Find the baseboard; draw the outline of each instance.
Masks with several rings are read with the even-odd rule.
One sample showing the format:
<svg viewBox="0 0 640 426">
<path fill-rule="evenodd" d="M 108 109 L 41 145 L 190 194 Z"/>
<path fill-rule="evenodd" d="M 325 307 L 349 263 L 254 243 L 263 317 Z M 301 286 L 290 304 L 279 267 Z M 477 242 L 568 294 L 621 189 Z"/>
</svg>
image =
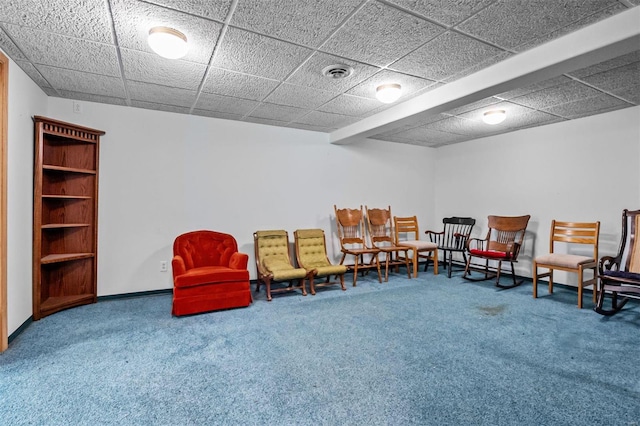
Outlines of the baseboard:
<svg viewBox="0 0 640 426">
<path fill-rule="evenodd" d="M 112 295 L 100 296 L 97 297 L 97 301 L 104 301 L 121 299 L 150 296 L 165 294 L 171 294 L 173 291 L 172 287 L 171 289 L 152 290 L 148 291 L 125 293 Z"/>
<path fill-rule="evenodd" d="M 10 334 L 8 338 L 8 342 L 9 344 L 19 335 L 32 323 L 33 323 L 33 316 L 30 316 L 24 323 L 17 328 L 14 332 Z"/>
</svg>

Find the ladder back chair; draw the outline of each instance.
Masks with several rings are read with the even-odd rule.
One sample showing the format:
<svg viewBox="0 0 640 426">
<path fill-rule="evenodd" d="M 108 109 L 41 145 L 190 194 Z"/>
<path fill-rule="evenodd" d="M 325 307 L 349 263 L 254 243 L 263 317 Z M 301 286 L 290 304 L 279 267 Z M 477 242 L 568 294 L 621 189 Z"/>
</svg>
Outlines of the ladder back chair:
<svg viewBox="0 0 640 426">
<path fill-rule="evenodd" d="M 583 288 L 592 285 L 593 289 L 593 301 L 595 305 L 597 290 L 597 271 L 599 234 L 600 222 L 565 222 L 553 220 L 551 224 L 549 254 L 535 257 L 533 263 L 533 297 L 537 299 L 537 285 L 540 278 L 548 277 L 548 293 L 553 294 L 553 270 L 557 270 L 578 273 L 578 308 L 582 308 L 582 302 Z M 564 245 L 565 250 L 582 246 L 589 246 L 583 249 L 589 253 L 581 254 L 563 253 L 558 251 L 559 247 Z M 588 270 L 592 270 L 592 278 L 584 281 L 584 273 Z M 538 268 L 549 269 L 544 273 L 539 273 Z"/>
<path fill-rule="evenodd" d="M 438 275 L 438 249 L 437 244 L 429 241 L 419 239 L 419 230 L 417 216 L 405 217 L 398 217 L 394 216 L 395 240 L 396 244 L 400 246 L 406 246 L 410 248 L 412 252 L 411 262 L 413 266 L 413 275 L 416 279 L 418 275 L 418 265 L 420 258 L 426 259 L 425 272 L 427 268 L 429 261 L 433 261 L 434 265 L 434 275 Z"/>
<path fill-rule="evenodd" d="M 343 265 L 347 255 L 353 256 L 354 260 L 354 264 L 347 267 L 353 270 L 353 286 L 357 285 L 358 270 L 367 270 L 373 268 L 377 269 L 379 283 L 382 283 L 379 259 L 380 250 L 366 244 L 363 209 L 361 205 L 359 209 L 339 209 L 334 204 L 334 209 L 338 233 L 342 255 L 340 265 Z M 371 256 L 370 262 L 366 263 L 364 259 L 365 255 Z"/>
<path fill-rule="evenodd" d="M 409 262 L 408 253 L 409 247 L 396 245 L 392 231 L 392 219 L 390 206 L 386 209 L 370 209 L 365 205 L 369 235 L 373 246 L 385 254 L 385 282 L 388 282 L 389 266 L 395 266 L 397 271 L 398 265 L 405 265 L 409 280 L 411 277 L 411 271 L 409 267 Z M 404 252 L 404 256 L 399 255 Z"/>
</svg>

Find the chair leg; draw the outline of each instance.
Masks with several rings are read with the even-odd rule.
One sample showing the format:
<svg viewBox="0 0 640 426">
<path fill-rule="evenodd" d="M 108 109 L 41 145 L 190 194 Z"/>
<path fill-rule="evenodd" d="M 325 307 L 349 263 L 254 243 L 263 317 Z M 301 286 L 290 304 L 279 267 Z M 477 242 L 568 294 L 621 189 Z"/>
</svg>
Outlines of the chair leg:
<svg viewBox="0 0 640 426">
<path fill-rule="evenodd" d="M 438 257 L 438 250 L 437 248 L 433 250 L 432 255 L 434 263 L 434 275 L 438 275 L 438 262 L 439 264 Z"/>
<path fill-rule="evenodd" d="M 314 279 L 314 275 L 310 275 L 309 279 L 309 283 L 310 291 L 311 295 L 315 295 L 316 294 L 315 287 Z"/>
<path fill-rule="evenodd" d="M 344 291 L 346 291 L 346 289 L 344 281 L 344 274 L 340 274 L 339 276 L 341 288 Z"/>
<path fill-rule="evenodd" d="M 452 262 L 453 252 L 450 251 L 448 255 L 448 278 L 451 278 L 452 272 Z M 447 253 L 445 250 L 444 253 L 443 252 L 445 258 L 444 261 L 445 267 L 447 267 Z"/>
<path fill-rule="evenodd" d="M 301 288 L 303 297 L 304 296 L 307 296 L 307 294 L 305 282 L 306 281 L 305 278 L 303 278 L 299 280 L 299 284 Z"/>
<path fill-rule="evenodd" d="M 578 308 L 582 310 L 582 306 L 583 286 L 583 273 L 582 268 L 579 268 L 578 271 Z"/>
<path fill-rule="evenodd" d="M 388 282 L 389 261 L 390 253 L 391 252 L 385 252 L 386 256 L 385 261 L 385 282 Z"/>
<path fill-rule="evenodd" d="M 413 277 L 416 278 L 417 278 L 418 274 L 418 253 L 417 249 L 414 248 L 413 251 L 413 255 L 412 259 L 413 265 Z"/>
<path fill-rule="evenodd" d="M 537 263 L 534 259 L 533 266 L 533 281 L 532 285 L 533 291 L 533 299 L 537 298 L 537 288 L 538 272 L 538 268 Z"/>
<path fill-rule="evenodd" d="M 411 270 L 409 264 L 408 250 L 405 250 L 404 253 L 405 265 L 408 277 L 408 279 L 411 279 Z"/>
<path fill-rule="evenodd" d="M 357 283 L 358 266 L 359 262 L 359 256 L 354 256 L 355 260 L 354 264 L 353 281 L 353 287 L 355 287 Z"/>
<path fill-rule="evenodd" d="M 379 253 L 376 253 L 372 256 L 375 256 L 376 263 L 378 275 L 379 281 L 379 283 L 382 283 L 381 273 L 380 266 L 379 257 Z"/>
<path fill-rule="evenodd" d="M 267 277 L 264 282 L 266 287 L 267 295 L 267 301 L 272 301 L 271 290 L 271 279 L 268 277 Z"/>
</svg>

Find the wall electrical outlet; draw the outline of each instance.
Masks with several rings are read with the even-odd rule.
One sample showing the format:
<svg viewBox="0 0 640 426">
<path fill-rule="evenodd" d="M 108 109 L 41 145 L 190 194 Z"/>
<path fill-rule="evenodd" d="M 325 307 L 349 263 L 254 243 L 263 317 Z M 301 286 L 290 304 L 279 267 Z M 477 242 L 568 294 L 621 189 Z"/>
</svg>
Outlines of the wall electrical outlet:
<svg viewBox="0 0 640 426">
<path fill-rule="evenodd" d="M 160 264 L 160 272 L 167 272 L 168 270 L 168 262 L 166 261 L 161 261 Z"/>
<path fill-rule="evenodd" d="M 73 106 L 73 112 L 78 114 L 82 113 L 82 104 L 79 102 L 75 101 L 74 100 L 72 104 Z"/>
</svg>

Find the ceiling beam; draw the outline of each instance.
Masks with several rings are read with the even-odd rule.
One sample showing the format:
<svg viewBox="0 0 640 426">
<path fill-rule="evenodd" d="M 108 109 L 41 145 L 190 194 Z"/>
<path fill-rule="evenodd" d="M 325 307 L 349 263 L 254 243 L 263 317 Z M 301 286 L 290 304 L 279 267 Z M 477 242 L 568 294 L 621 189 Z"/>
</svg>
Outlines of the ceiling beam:
<svg viewBox="0 0 640 426">
<path fill-rule="evenodd" d="M 330 142 L 334 144 L 348 144 L 407 125 L 418 124 L 426 118 L 500 93 L 546 80 L 574 70 L 590 66 L 640 49 L 640 7 L 635 7 L 544 44 L 518 54 L 475 73 L 437 88 L 352 124 L 336 130 L 330 134 Z"/>
</svg>

